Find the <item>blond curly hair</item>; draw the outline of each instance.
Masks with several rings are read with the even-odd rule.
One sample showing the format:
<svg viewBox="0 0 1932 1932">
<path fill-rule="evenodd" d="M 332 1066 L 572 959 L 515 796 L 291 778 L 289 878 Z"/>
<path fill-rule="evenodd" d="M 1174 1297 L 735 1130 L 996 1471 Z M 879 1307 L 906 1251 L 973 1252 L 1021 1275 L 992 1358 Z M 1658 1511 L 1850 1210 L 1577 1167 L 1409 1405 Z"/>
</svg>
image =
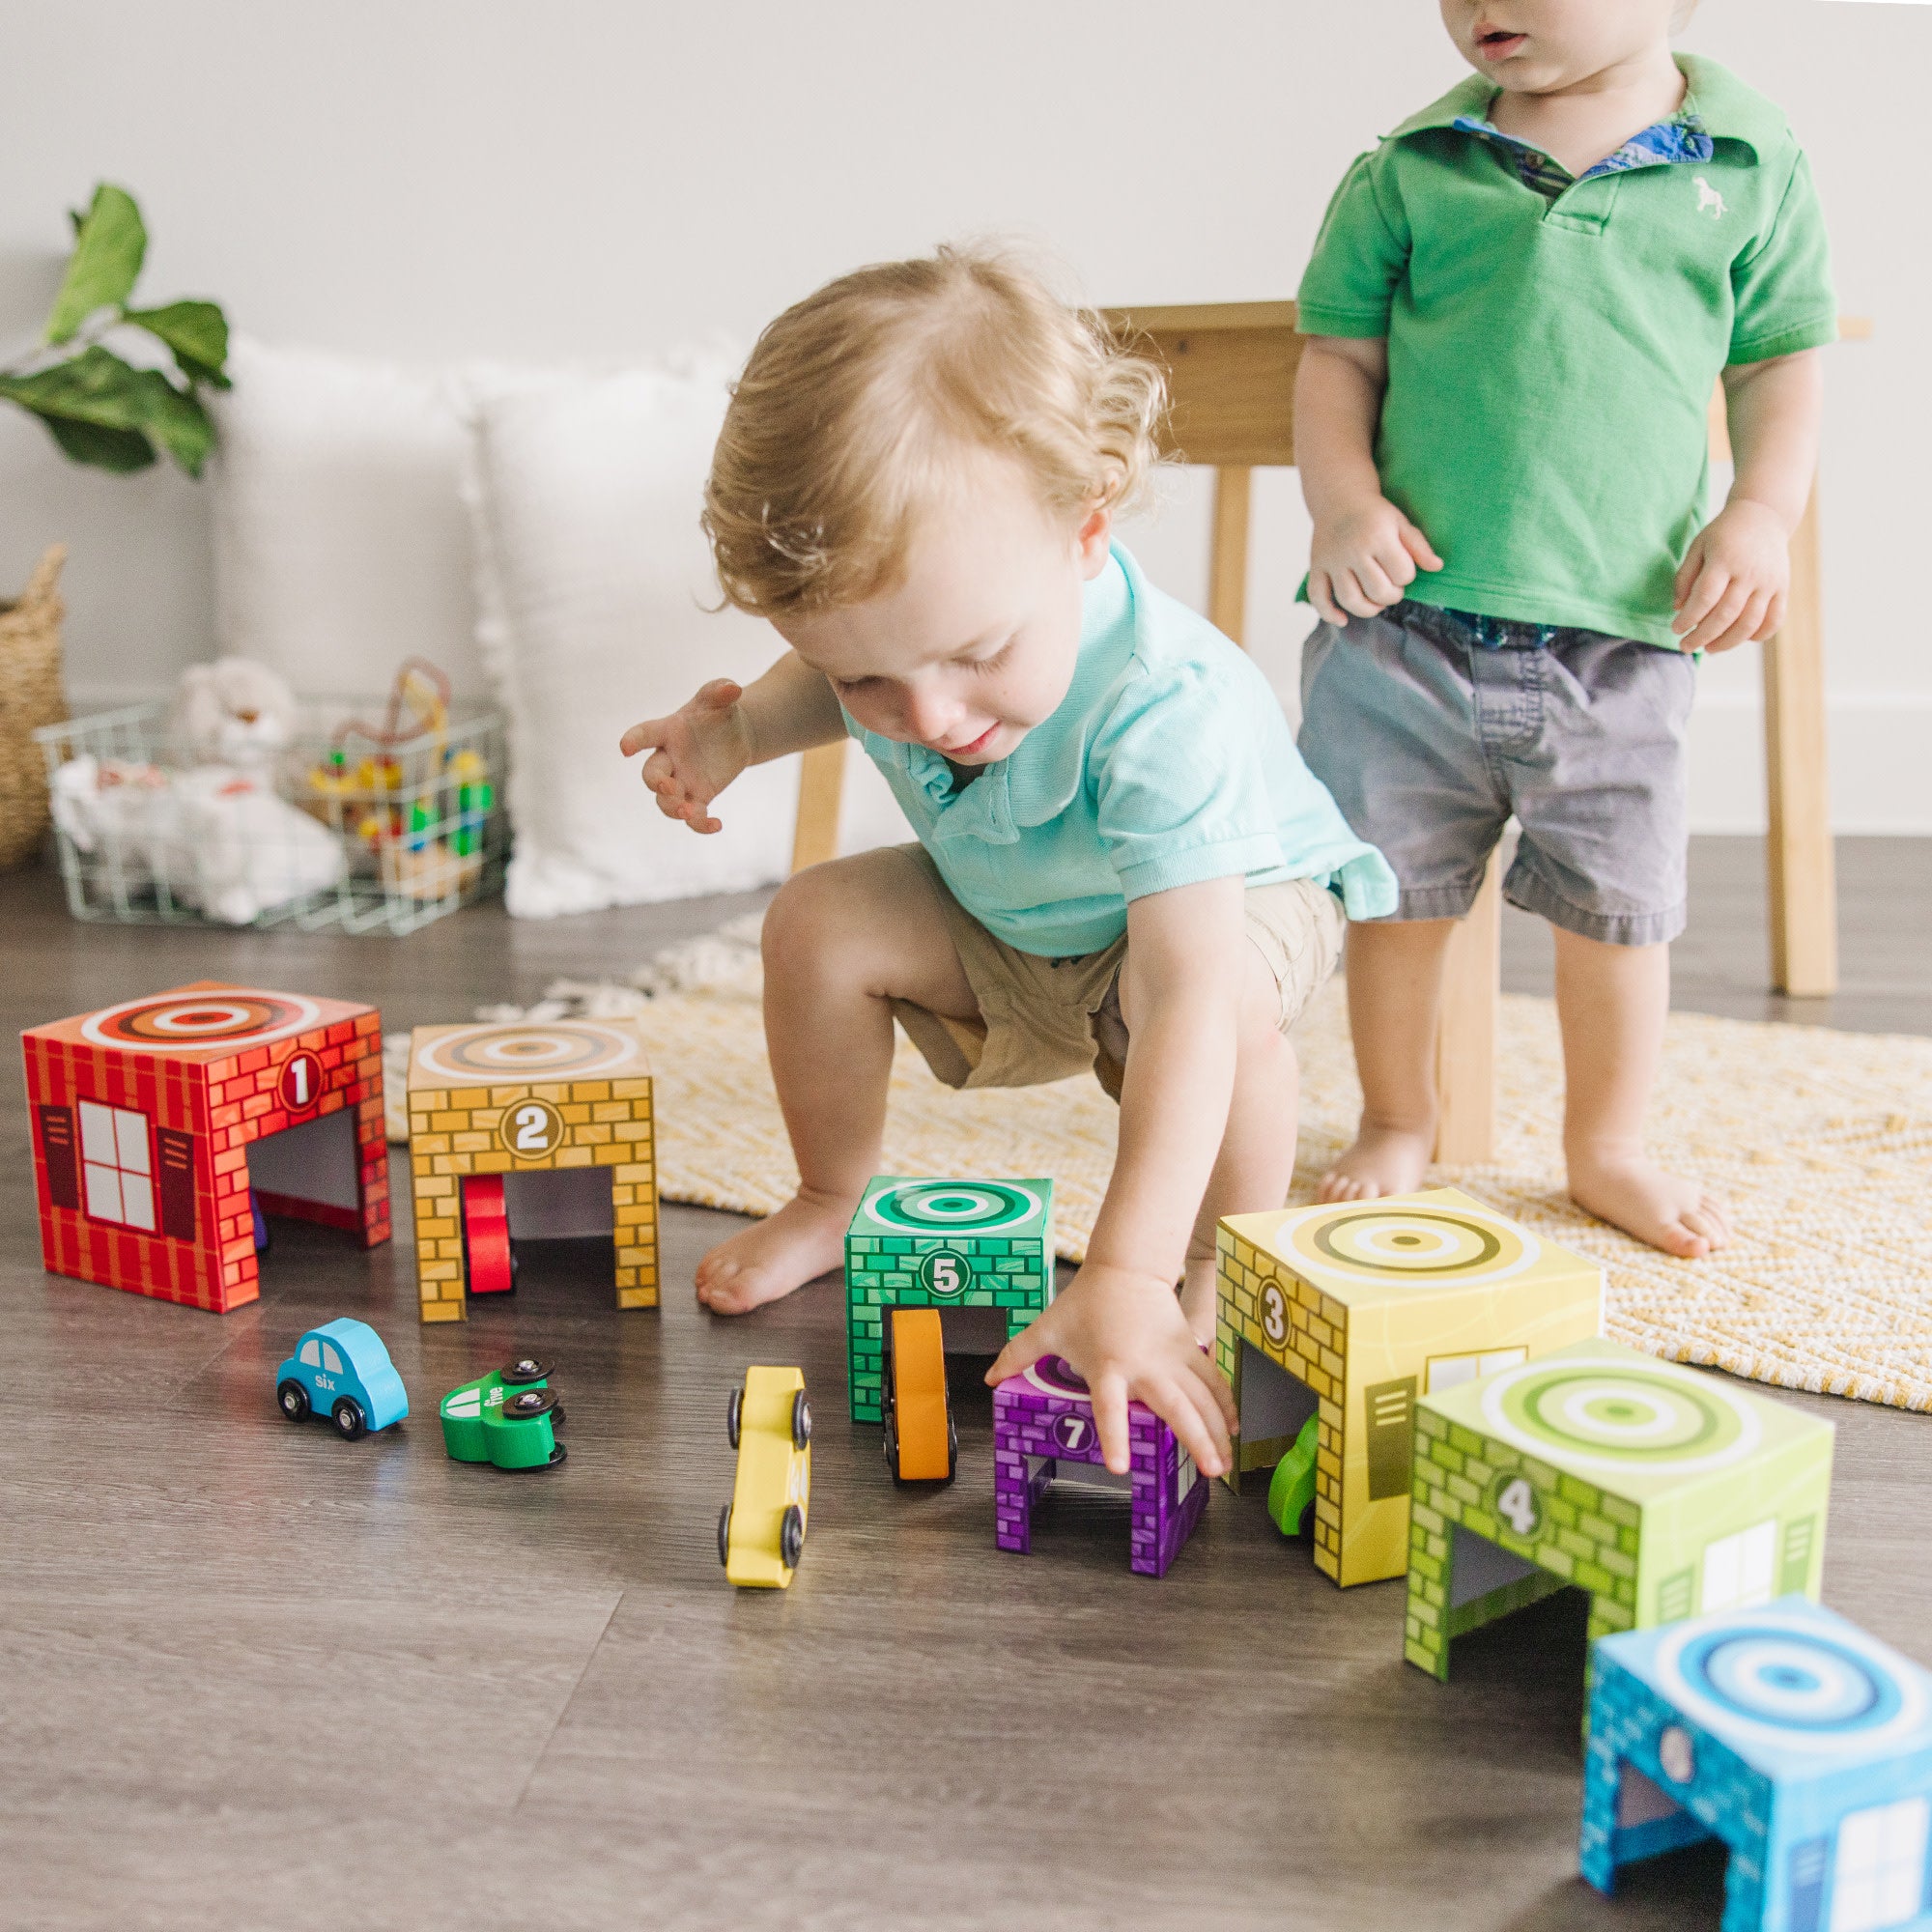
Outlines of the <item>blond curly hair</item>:
<svg viewBox="0 0 1932 1932">
<path fill-rule="evenodd" d="M 1018 461 L 1049 514 L 1076 518 L 1096 507 L 1123 509 L 1137 497 L 1154 466 L 1167 394 L 1162 369 L 1113 339 L 1097 314 L 1065 304 L 1035 274 L 999 250 L 948 245 L 929 257 L 867 267 L 837 279 L 784 312 L 763 330 L 733 390 L 706 483 L 702 520 L 726 602 L 757 615 L 800 614 L 866 600 L 898 582 L 912 529 L 956 476 L 961 449 L 983 447 Z"/>
</svg>

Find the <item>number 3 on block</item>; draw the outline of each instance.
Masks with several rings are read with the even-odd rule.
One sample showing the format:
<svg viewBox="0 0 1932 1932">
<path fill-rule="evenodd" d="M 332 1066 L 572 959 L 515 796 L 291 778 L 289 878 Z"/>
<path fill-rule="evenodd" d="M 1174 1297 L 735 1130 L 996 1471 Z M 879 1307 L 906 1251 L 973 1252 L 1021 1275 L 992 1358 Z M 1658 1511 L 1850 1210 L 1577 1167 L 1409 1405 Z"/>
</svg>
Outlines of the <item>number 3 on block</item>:
<svg viewBox="0 0 1932 1932">
<path fill-rule="evenodd" d="M 1532 1485 L 1522 1476 L 1502 1478 L 1493 1504 L 1494 1514 L 1520 1537 L 1532 1538 L 1543 1524 L 1537 1494 Z"/>
</svg>

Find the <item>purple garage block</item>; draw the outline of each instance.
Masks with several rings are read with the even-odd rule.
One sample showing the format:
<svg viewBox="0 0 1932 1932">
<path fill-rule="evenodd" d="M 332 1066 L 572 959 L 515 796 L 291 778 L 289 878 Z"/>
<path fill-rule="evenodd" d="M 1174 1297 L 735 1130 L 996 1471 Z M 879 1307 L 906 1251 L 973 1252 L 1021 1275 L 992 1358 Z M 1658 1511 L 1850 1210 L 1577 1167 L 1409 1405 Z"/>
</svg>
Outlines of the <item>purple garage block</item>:
<svg viewBox="0 0 1932 1932">
<path fill-rule="evenodd" d="M 1000 1548 L 1026 1554 L 1031 1548 L 1031 1511 L 1064 1462 L 1104 1465 L 1087 1384 L 1063 1358 L 1049 1355 L 997 1385 L 993 1403 L 997 1541 Z M 1192 1461 L 1167 1425 L 1148 1406 L 1133 1401 L 1129 1406 L 1132 1571 L 1157 1577 L 1164 1575 L 1203 1513 L 1208 1490 Z"/>
</svg>

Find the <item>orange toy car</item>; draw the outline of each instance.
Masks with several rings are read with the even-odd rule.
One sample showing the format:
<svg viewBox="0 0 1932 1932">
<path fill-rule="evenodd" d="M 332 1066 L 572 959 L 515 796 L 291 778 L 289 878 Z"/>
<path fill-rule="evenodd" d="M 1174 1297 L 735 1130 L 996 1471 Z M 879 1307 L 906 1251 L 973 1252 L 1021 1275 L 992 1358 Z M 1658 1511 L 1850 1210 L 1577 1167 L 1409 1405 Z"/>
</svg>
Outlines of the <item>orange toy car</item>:
<svg viewBox="0 0 1932 1932">
<path fill-rule="evenodd" d="M 885 1382 L 883 1410 L 885 1458 L 897 1482 L 951 1481 L 956 1472 L 957 1447 L 956 1427 L 950 1413 L 941 1318 L 936 1308 L 910 1308 L 892 1311 L 890 1358 Z"/>
</svg>

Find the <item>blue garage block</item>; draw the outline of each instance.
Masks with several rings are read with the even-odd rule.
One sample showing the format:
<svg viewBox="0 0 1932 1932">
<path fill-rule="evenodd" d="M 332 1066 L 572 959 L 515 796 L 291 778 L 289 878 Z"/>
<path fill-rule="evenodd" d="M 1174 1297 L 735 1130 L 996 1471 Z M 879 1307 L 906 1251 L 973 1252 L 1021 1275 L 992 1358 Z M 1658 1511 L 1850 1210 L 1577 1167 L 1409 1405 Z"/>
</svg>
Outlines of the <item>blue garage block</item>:
<svg viewBox="0 0 1932 1932">
<path fill-rule="evenodd" d="M 1619 1865 L 1712 1835 L 1729 1847 L 1722 1932 L 1881 1932 L 1932 1925 L 1932 1676 L 1842 1618 L 1793 1594 L 1767 1605 L 1606 1637 L 1595 1646 L 1580 1858 L 1582 1876 L 1607 1893 Z"/>
</svg>

